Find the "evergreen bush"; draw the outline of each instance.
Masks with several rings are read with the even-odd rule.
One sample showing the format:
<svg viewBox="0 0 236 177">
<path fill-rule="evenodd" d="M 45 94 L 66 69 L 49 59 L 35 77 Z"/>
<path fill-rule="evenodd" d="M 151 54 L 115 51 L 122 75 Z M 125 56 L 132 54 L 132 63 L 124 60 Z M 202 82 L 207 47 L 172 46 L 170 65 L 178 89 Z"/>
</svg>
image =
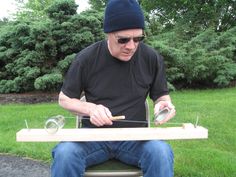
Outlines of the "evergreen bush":
<svg viewBox="0 0 236 177">
<path fill-rule="evenodd" d="M 168 81 L 177 87 L 224 87 L 228 86 L 230 82 L 236 79 L 236 63 L 235 59 L 236 55 L 235 50 L 236 52 L 236 27 L 226 31 L 218 33 L 210 28 L 200 33 L 187 41 L 188 40 L 178 40 L 178 34 L 174 31 L 165 33 L 158 36 L 153 37 L 149 42 L 153 47 L 160 51 L 163 56 L 164 56 L 167 67 L 167 75 Z"/>
<path fill-rule="evenodd" d="M 34 87 L 38 90 L 47 91 L 58 91 L 59 87 L 60 87 L 63 80 L 63 78 L 62 74 L 58 73 L 53 73 L 49 74 L 46 74 L 37 78 L 34 83 Z"/>
<path fill-rule="evenodd" d="M 38 18 L 38 21 L 32 21 L 31 18 L 10 22 L 0 28 L 0 93 L 23 92 L 38 90 L 47 91 L 53 91 L 58 90 L 59 86 L 62 84 L 64 75 L 68 69 L 70 64 L 78 52 L 92 43 L 99 40 L 103 39 L 104 35 L 102 29 L 102 13 L 95 11 L 87 11 L 77 15 L 76 10 L 77 6 L 73 0 L 61 0 L 54 3 L 45 10 L 49 17 Z"/>
</svg>

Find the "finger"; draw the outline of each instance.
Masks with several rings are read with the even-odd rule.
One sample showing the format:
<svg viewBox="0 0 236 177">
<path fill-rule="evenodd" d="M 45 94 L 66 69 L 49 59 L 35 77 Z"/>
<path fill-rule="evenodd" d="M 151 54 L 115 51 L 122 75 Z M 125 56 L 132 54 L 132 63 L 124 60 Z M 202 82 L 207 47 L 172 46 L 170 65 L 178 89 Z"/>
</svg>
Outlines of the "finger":
<svg viewBox="0 0 236 177">
<path fill-rule="evenodd" d="M 94 110 L 94 116 L 95 114 L 96 121 L 100 126 L 105 125 L 112 125 L 112 122 L 109 117 L 112 117 L 111 113 L 108 108 L 107 108 L 102 105 L 97 105 L 96 110 L 95 112 Z"/>
<path fill-rule="evenodd" d="M 155 115 L 158 114 L 161 109 L 160 106 L 161 108 L 161 104 L 158 103 L 155 105 L 154 112 Z"/>
<path fill-rule="evenodd" d="M 170 108 L 170 110 L 175 109 L 175 107 L 172 103 L 168 101 L 167 104 L 168 108 Z"/>
<path fill-rule="evenodd" d="M 97 117 L 98 121 L 104 125 L 105 125 L 107 121 L 106 122 L 107 117 L 106 119 L 107 115 L 106 114 L 105 107 L 102 105 L 98 105 L 97 108 L 96 115 L 96 119 Z"/>
<path fill-rule="evenodd" d="M 100 115 L 99 110 L 100 109 L 98 105 L 95 105 L 95 107 L 94 105 L 90 111 L 90 116 L 89 114 L 90 118 L 90 122 L 94 125 L 97 126 L 101 126 L 105 124 L 103 123 L 97 118 L 101 117 L 98 115 Z"/>
<path fill-rule="evenodd" d="M 155 106 L 154 110 L 154 114 L 158 114 L 160 111 L 166 107 L 169 107 L 168 104 L 169 101 L 162 101 L 158 102 Z"/>
<path fill-rule="evenodd" d="M 100 105 L 99 106 L 99 113 L 98 111 L 99 115 L 99 119 L 103 124 L 104 125 L 110 125 L 112 124 L 112 120 L 111 122 L 110 117 L 112 117 L 112 115 L 108 108 L 104 107 L 106 106 Z"/>
<path fill-rule="evenodd" d="M 103 126 L 102 122 L 100 120 L 99 122 L 99 118 L 98 120 L 95 116 L 90 116 L 90 122 L 94 125 L 98 127 Z"/>
<path fill-rule="evenodd" d="M 105 119 L 107 120 L 105 120 L 107 125 L 112 125 L 113 123 L 111 119 L 112 115 L 109 109 L 107 108 L 105 108 L 105 113 L 107 117 Z"/>
</svg>

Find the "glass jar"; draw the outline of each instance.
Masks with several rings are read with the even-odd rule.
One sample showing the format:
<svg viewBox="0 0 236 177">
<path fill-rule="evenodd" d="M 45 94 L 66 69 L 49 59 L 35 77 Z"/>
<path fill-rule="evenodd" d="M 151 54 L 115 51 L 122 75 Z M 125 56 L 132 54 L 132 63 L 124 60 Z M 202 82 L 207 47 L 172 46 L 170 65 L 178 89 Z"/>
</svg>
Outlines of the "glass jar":
<svg viewBox="0 0 236 177">
<path fill-rule="evenodd" d="M 50 118 L 45 122 L 45 126 L 44 127 L 46 131 L 50 134 L 54 134 L 60 129 L 64 127 L 65 123 L 65 117 L 61 115 L 56 115 L 58 116 L 54 116 Z"/>
</svg>

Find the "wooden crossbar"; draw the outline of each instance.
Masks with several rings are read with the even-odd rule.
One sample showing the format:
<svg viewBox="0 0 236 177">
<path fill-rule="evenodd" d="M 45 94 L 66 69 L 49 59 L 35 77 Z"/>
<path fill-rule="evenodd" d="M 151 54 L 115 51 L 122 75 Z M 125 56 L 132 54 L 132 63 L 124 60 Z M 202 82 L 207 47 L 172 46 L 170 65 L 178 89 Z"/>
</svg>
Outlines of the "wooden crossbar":
<svg viewBox="0 0 236 177">
<path fill-rule="evenodd" d="M 49 134 L 43 129 L 23 129 L 16 133 L 16 140 L 19 142 L 47 142 L 70 141 L 119 141 L 142 140 L 167 140 L 190 139 L 204 139 L 208 138 L 208 131 L 206 128 L 199 126 L 195 127 L 191 124 L 183 124 L 183 127 L 171 127 L 161 128 L 157 127 L 153 128 L 93 128 L 87 129 L 89 128 L 73 129 L 62 129 L 58 130 L 55 134 Z"/>
</svg>

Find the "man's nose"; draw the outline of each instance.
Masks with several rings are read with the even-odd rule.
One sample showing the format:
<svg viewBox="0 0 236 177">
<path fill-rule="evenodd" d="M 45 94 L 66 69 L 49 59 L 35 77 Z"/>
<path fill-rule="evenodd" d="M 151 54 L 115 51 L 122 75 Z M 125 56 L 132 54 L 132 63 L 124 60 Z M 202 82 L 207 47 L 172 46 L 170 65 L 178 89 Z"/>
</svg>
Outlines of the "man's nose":
<svg viewBox="0 0 236 177">
<path fill-rule="evenodd" d="M 133 40 L 132 38 L 128 43 L 126 43 L 125 47 L 129 49 L 135 49 L 136 48 L 136 44 Z"/>
</svg>

